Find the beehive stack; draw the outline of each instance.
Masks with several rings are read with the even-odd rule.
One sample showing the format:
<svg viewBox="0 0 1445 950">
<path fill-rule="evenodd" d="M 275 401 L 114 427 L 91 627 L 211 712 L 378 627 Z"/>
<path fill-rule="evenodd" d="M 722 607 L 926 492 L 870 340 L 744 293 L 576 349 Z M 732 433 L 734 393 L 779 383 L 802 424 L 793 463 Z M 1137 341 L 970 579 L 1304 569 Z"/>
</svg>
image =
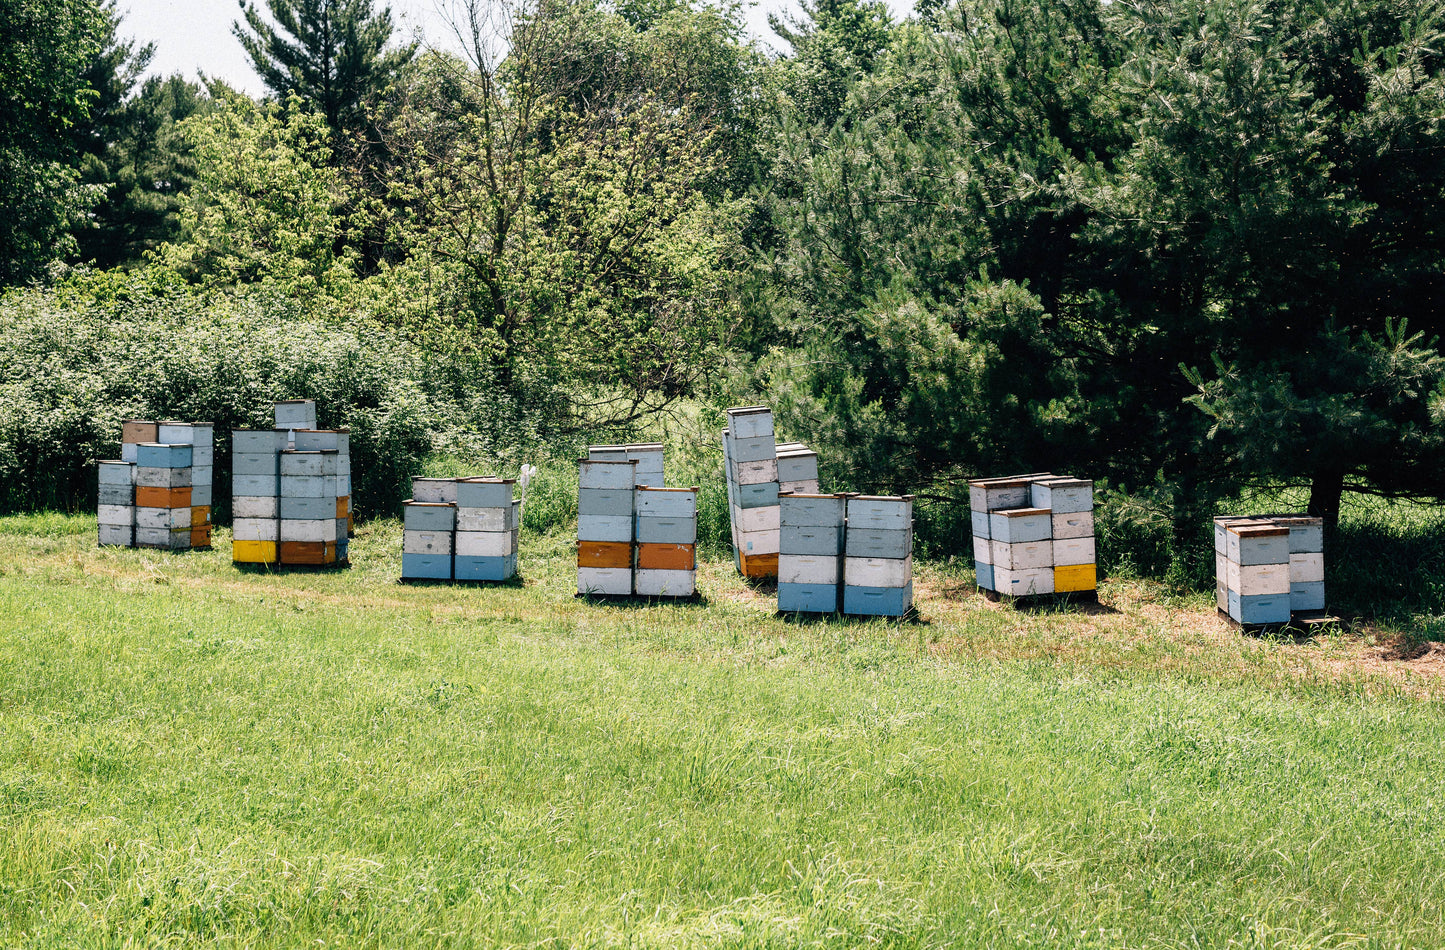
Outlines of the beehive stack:
<svg viewBox="0 0 1445 950">
<path fill-rule="evenodd" d="M 286 565 L 324 566 L 337 563 L 338 511 L 337 477 L 338 473 L 338 455 L 336 451 L 286 449 L 279 454 L 279 563 Z"/>
<path fill-rule="evenodd" d="M 352 525 L 351 496 L 351 474 L 349 454 L 349 432 L 345 430 L 297 430 L 292 433 L 292 446 L 299 451 L 336 452 L 335 499 L 334 518 L 337 522 L 336 529 L 336 562 L 341 563 L 349 561 L 349 540 Z"/>
<path fill-rule="evenodd" d="M 843 610 L 846 615 L 902 616 L 912 607 L 912 496 L 850 496 L 846 502 L 846 516 L 843 577 Z"/>
<path fill-rule="evenodd" d="M 454 538 L 457 522 L 458 481 L 454 479 L 415 477 L 413 481 L 412 498 L 404 502 L 402 579 L 452 580 L 454 575 Z"/>
<path fill-rule="evenodd" d="M 274 430 L 234 430 L 232 436 L 233 562 L 309 566 L 330 566 L 347 562 L 349 555 L 347 539 L 351 520 L 351 477 L 348 434 L 342 430 L 317 430 L 314 400 L 288 400 L 274 404 Z"/>
<path fill-rule="evenodd" d="M 134 469 L 135 462 L 118 460 L 98 462 L 98 545 L 130 547 L 135 545 Z"/>
<path fill-rule="evenodd" d="M 1249 517 L 1223 516 L 1214 520 L 1217 607 L 1237 623 L 1252 625 L 1288 623 L 1293 615 L 1313 613 L 1324 610 L 1323 553 L 1323 520 L 1305 515 L 1266 515 Z"/>
<path fill-rule="evenodd" d="M 737 567 L 744 576 L 752 578 L 770 578 L 778 575 L 780 517 L 778 507 L 779 469 L 772 414 L 766 407 L 741 407 L 727 410 L 729 424 L 722 437 L 733 543 Z"/>
<path fill-rule="evenodd" d="M 1095 591 L 1097 582 L 1092 482 L 1042 473 L 969 481 L 977 585 L 984 590 L 1017 597 L 1063 593 L 1079 593 Z"/>
<path fill-rule="evenodd" d="M 583 459 L 579 461 L 578 528 L 577 554 L 578 576 L 578 593 L 625 596 L 633 593 L 635 491 L 638 460 L 626 458 L 625 450 L 619 457 Z"/>
<path fill-rule="evenodd" d="M 589 446 L 587 460 L 596 461 L 632 461 L 637 462 L 635 472 L 636 486 L 651 487 L 661 487 L 665 485 L 664 461 L 664 447 L 662 443 L 635 443 L 637 444 Z"/>
<path fill-rule="evenodd" d="M 778 487 L 779 493 L 790 492 L 797 494 L 817 494 L 819 490 L 818 461 L 817 453 L 807 448 L 806 444 L 795 442 L 777 444 L 776 448 Z"/>
<path fill-rule="evenodd" d="M 456 480 L 456 527 L 453 543 L 453 579 L 460 581 L 502 581 L 517 574 L 521 505 L 521 501 L 512 499 L 514 480 L 486 477 L 470 477 Z"/>
<path fill-rule="evenodd" d="M 637 595 L 655 597 L 692 597 L 696 591 L 697 488 L 668 488 L 657 485 L 639 485 L 634 492 L 636 553 L 634 591 Z"/>
<path fill-rule="evenodd" d="M 830 613 L 840 610 L 844 577 L 844 536 L 847 495 L 786 492 L 779 495 L 780 533 L 778 568 L 778 610 L 785 612 L 807 612 Z"/>
<path fill-rule="evenodd" d="M 660 443 L 639 443 L 624 446 L 626 459 L 637 462 L 635 473 L 635 487 L 661 487 L 665 486 L 664 461 L 664 446 Z"/>
<path fill-rule="evenodd" d="M 104 545 L 149 547 L 173 550 L 210 547 L 211 476 L 213 457 L 213 436 L 211 424 L 130 420 L 122 424 L 122 460 L 101 462 L 99 474 L 99 542 Z"/>
<path fill-rule="evenodd" d="M 279 475 L 280 455 L 287 447 L 287 432 L 274 430 L 234 430 L 232 434 L 232 503 L 233 563 L 277 564 L 279 551 Z"/>
<path fill-rule="evenodd" d="M 1270 515 L 1272 521 L 1289 528 L 1290 580 L 1290 607 L 1293 614 L 1319 612 L 1325 609 L 1323 534 L 1323 519 L 1305 514 Z"/>
</svg>

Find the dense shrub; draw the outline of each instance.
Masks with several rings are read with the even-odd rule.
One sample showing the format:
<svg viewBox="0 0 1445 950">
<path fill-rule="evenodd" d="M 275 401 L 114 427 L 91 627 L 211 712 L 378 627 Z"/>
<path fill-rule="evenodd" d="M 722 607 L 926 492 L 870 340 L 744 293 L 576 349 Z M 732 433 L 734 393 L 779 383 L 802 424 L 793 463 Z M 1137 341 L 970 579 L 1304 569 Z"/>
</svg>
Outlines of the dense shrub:
<svg viewBox="0 0 1445 950">
<path fill-rule="evenodd" d="M 290 398 L 314 398 L 321 427 L 351 429 L 355 507 L 362 516 L 398 512 L 410 479 L 433 449 L 465 444 L 472 456 L 497 458 L 515 452 L 518 443 L 540 443 L 548 438 L 548 412 L 497 388 L 486 368 L 472 360 L 430 353 L 375 327 L 339 328 L 302 312 L 287 300 L 267 296 L 207 297 L 185 294 L 145 294 L 102 301 L 76 294 L 14 291 L 0 299 L 0 509 L 83 508 L 95 503 L 95 460 L 118 457 L 122 419 L 134 418 L 209 421 L 217 426 L 216 499 L 219 519 L 229 516 L 231 429 L 270 427 L 272 401 Z"/>
</svg>

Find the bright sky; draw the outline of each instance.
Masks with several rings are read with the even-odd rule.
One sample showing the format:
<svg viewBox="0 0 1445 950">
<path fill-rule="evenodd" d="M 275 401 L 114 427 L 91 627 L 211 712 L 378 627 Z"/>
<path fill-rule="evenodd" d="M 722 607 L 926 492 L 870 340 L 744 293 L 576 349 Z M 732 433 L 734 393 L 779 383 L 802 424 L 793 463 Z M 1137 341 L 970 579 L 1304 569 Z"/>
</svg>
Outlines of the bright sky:
<svg viewBox="0 0 1445 950">
<path fill-rule="evenodd" d="M 247 93 L 258 96 L 264 90 L 238 42 L 230 32 L 231 23 L 241 18 L 239 0 L 123 0 L 118 4 L 123 12 L 121 33 L 143 42 L 154 42 L 157 50 L 148 74 L 167 75 L 178 72 L 194 80 L 200 72 L 223 79 Z M 448 0 L 388 0 L 400 33 L 408 38 L 420 32 L 435 46 L 455 48 L 439 8 L 444 9 Z M 761 0 L 748 8 L 748 23 L 752 35 L 775 47 L 782 45 L 767 26 L 767 13 L 774 11 L 798 12 L 797 0 Z M 896 17 L 912 9 L 912 0 L 887 0 Z M 376 7 L 387 5 L 387 0 L 377 0 Z"/>
</svg>

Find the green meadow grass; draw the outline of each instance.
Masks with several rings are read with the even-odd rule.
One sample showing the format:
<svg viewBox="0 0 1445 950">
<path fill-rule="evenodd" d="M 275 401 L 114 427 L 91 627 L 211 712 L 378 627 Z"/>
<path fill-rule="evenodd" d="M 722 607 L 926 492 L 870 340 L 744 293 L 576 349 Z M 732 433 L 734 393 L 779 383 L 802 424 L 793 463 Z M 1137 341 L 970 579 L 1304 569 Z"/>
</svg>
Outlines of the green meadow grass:
<svg viewBox="0 0 1445 950">
<path fill-rule="evenodd" d="M 93 518 L 44 515 L 0 520 L 0 944 L 24 946 L 947 947 L 1419 947 L 1445 945 L 1445 691 L 1434 677 L 1380 671 L 1358 662 L 1370 644 L 1345 630 L 1305 643 L 1244 637 L 1225 629 L 1204 597 L 1166 601 L 1140 581 L 1106 584 L 1102 608 L 1030 612 L 995 606 L 967 592 L 967 575 L 920 566 L 921 623 L 777 618 L 767 591 L 744 584 L 722 560 L 702 565 L 700 604 L 595 603 L 574 599 L 570 531 L 525 533 L 522 582 L 490 587 L 398 584 L 399 526 L 382 522 L 361 529 L 347 571 L 281 573 L 233 568 L 224 530 L 213 553 L 97 550 Z"/>
</svg>

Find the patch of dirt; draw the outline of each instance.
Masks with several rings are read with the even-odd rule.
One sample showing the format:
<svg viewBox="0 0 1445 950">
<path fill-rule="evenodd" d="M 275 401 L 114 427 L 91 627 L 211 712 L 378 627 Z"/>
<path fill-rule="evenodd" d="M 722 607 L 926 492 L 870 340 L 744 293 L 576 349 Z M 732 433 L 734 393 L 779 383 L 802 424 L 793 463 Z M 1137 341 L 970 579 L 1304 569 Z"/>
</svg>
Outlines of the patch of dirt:
<svg viewBox="0 0 1445 950">
<path fill-rule="evenodd" d="M 1367 653 L 1369 657 L 1383 661 L 1405 663 L 1418 668 L 1429 667 L 1438 672 L 1445 672 L 1445 644 L 1437 641 L 1414 642 L 1402 640 L 1396 642 L 1374 647 Z"/>
</svg>

